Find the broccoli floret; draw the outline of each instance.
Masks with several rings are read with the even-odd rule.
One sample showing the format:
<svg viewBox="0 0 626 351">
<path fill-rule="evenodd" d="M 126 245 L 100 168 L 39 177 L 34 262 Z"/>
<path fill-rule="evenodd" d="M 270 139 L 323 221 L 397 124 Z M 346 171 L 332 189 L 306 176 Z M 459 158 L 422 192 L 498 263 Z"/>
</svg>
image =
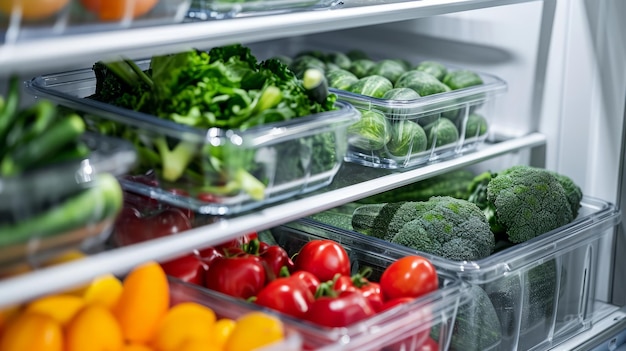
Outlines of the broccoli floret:
<svg viewBox="0 0 626 351">
<path fill-rule="evenodd" d="M 362 206 L 354 211 L 352 224 L 354 229 L 383 239 L 421 251 L 456 260 L 474 260 L 486 257 L 492 253 L 495 243 L 494 237 L 490 230 L 486 218 L 480 208 L 468 201 L 447 196 L 432 197 L 427 201 L 394 203 Z"/>
<path fill-rule="evenodd" d="M 576 218 L 578 216 L 578 212 L 581 206 L 581 201 L 583 196 L 582 189 L 570 178 L 564 175 L 560 174 L 556 172 L 549 172 L 555 176 L 563 188 L 568 199 L 572 212 L 573 218 Z"/>
<path fill-rule="evenodd" d="M 574 218 L 572 207 L 577 206 L 571 204 L 566 192 L 556 176 L 550 171 L 523 165 L 517 165 L 496 174 L 486 173 L 478 176 L 474 186 L 474 193 L 470 197 L 470 201 L 476 203 L 485 213 L 488 218 L 494 233 L 505 232 L 510 242 L 521 243 L 571 222 Z"/>
</svg>

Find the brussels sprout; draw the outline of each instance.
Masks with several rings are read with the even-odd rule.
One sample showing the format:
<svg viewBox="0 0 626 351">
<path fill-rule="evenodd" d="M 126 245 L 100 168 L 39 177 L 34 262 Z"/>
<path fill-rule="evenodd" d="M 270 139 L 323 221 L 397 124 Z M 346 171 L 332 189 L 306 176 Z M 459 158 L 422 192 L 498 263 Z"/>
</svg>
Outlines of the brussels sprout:
<svg viewBox="0 0 626 351">
<path fill-rule="evenodd" d="M 352 63 L 352 61 L 346 54 L 339 52 L 331 52 L 333 53 L 329 53 L 326 57 L 326 64 L 334 64 L 338 66 L 339 68 L 347 70 L 349 69 Z"/>
<path fill-rule="evenodd" d="M 295 58 L 298 58 L 304 56 L 308 56 L 313 57 L 323 62 L 326 62 L 327 56 L 324 52 L 317 50 L 307 50 L 303 51 L 300 51 L 300 52 L 296 54 Z"/>
<path fill-rule="evenodd" d="M 408 88 L 394 88 L 389 90 L 383 95 L 382 99 L 395 100 L 413 100 L 418 98 L 421 96 L 417 92 L 412 89 Z"/>
<path fill-rule="evenodd" d="M 481 115 L 475 113 L 471 113 L 468 117 L 466 125 L 465 134 L 465 138 L 477 137 L 486 134 L 488 129 L 488 125 L 486 119 Z"/>
<path fill-rule="evenodd" d="M 364 51 L 356 49 L 354 49 L 347 52 L 346 55 L 349 59 L 353 61 L 363 59 L 370 59 L 369 57 Z"/>
<path fill-rule="evenodd" d="M 408 61 L 404 59 L 391 59 L 391 60 L 399 63 L 403 66 L 405 71 L 411 70 L 412 65 L 411 62 Z"/>
<path fill-rule="evenodd" d="M 371 67 L 375 65 L 375 62 L 371 60 L 367 59 L 360 59 L 358 60 L 353 60 L 349 70 L 359 78 L 363 78 L 363 77 L 367 76 L 367 73 Z"/>
<path fill-rule="evenodd" d="M 325 73 L 325 63 L 319 59 L 312 56 L 303 55 L 295 58 L 291 63 L 289 67 L 294 73 L 297 77 L 301 78 L 306 70 L 310 68 L 315 68 Z"/>
<path fill-rule="evenodd" d="M 351 85 L 355 83 L 359 80 L 354 74 L 346 70 L 340 69 L 337 69 L 326 72 L 326 76 L 329 86 L 338 89 L 344 90 L 348 90 Z"/>
<path fill-rule="evenodd" d="M 381 98 L 387 91 L 392 89 L 393 87 L 392 83 L 385 77 L 373 75 L 374 76 L 368 76 L 360 79 L 355 83 L 350 86 L 347 90 L 351 92 L 359 94 L 377 98 Z"/>
<path fill-rule="evenodd" d="M 459 138 L 459 133 L 454 123 L 449 120 L 445 118 L 439 118 L 439 119 L 429 124 L 424 127 L 428 140 L 428 145 L 433 145 L 433 142 L 435 147 L 438 147 L 456 142 Z"/>
<path fill-rule="evenodd" d="M 427 137 L 423 128 L 418 124 L 412 121 L 404 119 L 392 124 L 391 127 L 391 139 L 387 145 L 387 149 L 390 154 L 397 157 L 401 157 L 425 151 L 427 147 Z"/>
<path fill-rule="evenodd" d="M 406 70 L 403 65 L 394 60 L 386 59 L 375 63 L 367 72 L 366 75 L 379 75 L 389 79 L 392 83 L 396 81 Z"/>
<path fill-rule="evenodd" d="M 413 89 L 421 96 L 425 96 L 450 91 L 448 87 L 433 76 L 423 71 L 412 70 L 406 72 L 399 77 L 395 84 L 395 88 L 405 87 Z"/>
<path fill-rule="evenodd" d="M 349 144 L 359 149 L 375 151 L 383 148 L 390 140 L 389 128 L 387 119 L 383 113 L 373 110 L 361 110 L 362 117 L 359 121 L 351 125 L 347 131 Z"/>
<path fill-rule="evenodd" d="M 474 72 L 466 70 L 459 70 L 457 71 L 448 72 L 442 81 L 446 85 L 451 89 L 455 90 L 477 85 L 484 84 L 480 76 Z"/>
<path fill-rule="evenodd" d="M 431 61 L 424 61 L 415 67 L 415 70 L 422 71 L 430 74 L 437 78 L 441 82 L 447 73 L 447 67 L 442 64 L 437 62 Z"/>
</svg>

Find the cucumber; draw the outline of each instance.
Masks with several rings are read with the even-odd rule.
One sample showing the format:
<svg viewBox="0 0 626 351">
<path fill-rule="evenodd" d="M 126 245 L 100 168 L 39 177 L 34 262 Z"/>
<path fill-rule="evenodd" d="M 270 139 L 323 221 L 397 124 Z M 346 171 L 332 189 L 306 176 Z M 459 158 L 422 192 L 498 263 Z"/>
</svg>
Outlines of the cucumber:
<svg viewBox="0 0 626 351">
<path fill-rule="evenodd" d="M 15 224 L 0 224 L 0 246 L 4 246 L 27 241 L 31 238 L 42 238 L 84 226 L 97 223 L 105 219 L 113 216 L 120 211 L 123 203 L 123 193 L 120 185 L 113 175 L 105 173 L 99 175 L 93 186 L 85 190 L 44 212 Z"/>
</svg>

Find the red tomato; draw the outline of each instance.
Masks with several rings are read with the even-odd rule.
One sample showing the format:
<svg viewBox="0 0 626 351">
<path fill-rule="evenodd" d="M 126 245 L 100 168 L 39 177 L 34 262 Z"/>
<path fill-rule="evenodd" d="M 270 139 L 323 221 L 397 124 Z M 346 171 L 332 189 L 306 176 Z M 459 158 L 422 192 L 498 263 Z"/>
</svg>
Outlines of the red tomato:
<svg viewBox="0 0 626 351">
<path fill-rule="evenodd" d="M 277 245 L 268 246 L 265 250 L 260 252 L 260 256 L 266 268 L 266 277 L 269 282 L 279 277 L 282 268 L 285 267 L 289 270 L 293 270 L 293 263 L 291 259 L 285 250 L 281 247 Z"/>
<path fill-rule="evenodd" d="M 318 298 L 311 305 L 308 313 L 306 314 L 305 319 L 320 325 L 330 327 L 344 327 L 369 317 L 376 313 L 365 297 L 361 293 L 353 291 L 347 291 L 339 294 L 339 297 L 323 296 Z"/>
<path fill-rule="evenodd" d="M 260 291 L 256 297 L 255 303 L 281 312 L 299 318 L 303 318 L 308 311 L 315 298 L 305 283 L 297 278 L 293 277 L 279 278 L 274 280 L 269 283 Z"/>
<path fill-rule="evenodd" d="M 210 289 L 235 297 L 246 299 L 256 295 L 264 287 L 266 279 L 265 272 L 262 261 L 259 257 L 252 255 L 241 255 L 232 257 L 217 257 L 210 265 L 205 275 L 205 286 Z"/>
<path fill-rule="evenodd" d="M 310 292 L 315 296 L 316 293 L 320 285 L 320 281 L 312 273 L 305 271 L 294 271 L 290 276 L 303 282 Z"/>
<path fill-rule="evenodd" d="M 247 234 L 215 246 L 216 248 L 221 250 L 228 249 L 236 248 L 241 249 L 243 250 L 243 246 L 248 244 L 253 240 L 258 238 L 258 237 L 257 233 L 252 232 L 254 233 Z"/>
<path fill-rule="evenodd" d="M 332 289 L 338 292 L 349 291 L 357 291 L 357 288 L 355 286 L 351 277 L 347 275 L 341 275 L 335 277 Z"/>
<path fill-rule="evenodd" d="M 369 281 L 360 287 L 359 286 L 358 290 L 369 302 L 376 312 L 381 310 L 384 302 L 384 298 L 381 287 L 379 283 Z"/>
<path fill-rule="evenodd" d="M 112 238 L 115 244 L 119 246 L 125 246 L 156 238 L 178 233 L 185 231 L 192 228 L 191 220 L 181 211 L 175 208 L 167 208 L 155 214 L 146 217 L 141 214 L 139 210 L 131 207 L 124 207 L 118 217 L 115 224 Z"/>
<path fill-rule="evenodd" d="M 166 274 L 180 279 L 183 281 L 199 285 L 203 285 L 203 280 L 206 267 L 204 263 L 194 254 L 188 254 L 160 264 Z"/>
<path fill-rule="evenodd" d="M 419 297 L 438 288 L 438 279 L 436 269 L 428 259 L 420 256 L 407 256 L 397 260 L 387 267 L 381 276 L 380 283 L 383 294 L 386 299 L 391 299 L 401 297 Z"/>
<path fill-rule="evenodd" d="M 350 275 L 350 262 L 348 254 L 342 246 L 335 241 L 322 239 L 323 240 L 313 240 L 305 244 L 300 250 L 295 259 L 295 270 L 302 270 L 312 272 L 321 282 L 331 280 L 337 274 L 346 275 Z"/>
</svg>

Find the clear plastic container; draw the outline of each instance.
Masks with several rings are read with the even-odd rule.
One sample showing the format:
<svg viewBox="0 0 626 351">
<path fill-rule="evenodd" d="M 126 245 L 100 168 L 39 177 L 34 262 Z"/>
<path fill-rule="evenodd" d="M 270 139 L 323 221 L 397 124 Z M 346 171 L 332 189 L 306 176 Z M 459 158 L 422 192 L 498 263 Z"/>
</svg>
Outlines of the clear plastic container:
<svg viewBox="0 0 626 351">
<path fill-rule="evenodd" d="M 169 281 L 171 306 L 185 302 L 194 302 L 211 308 L 215 313 L 218 319 L 223 318 L 236 319 L 251 311 L 251 310 L 237 304 L 233 304 L 226 302 L 221 299 L 200 290 L 195 286 L 181 281 L 175 278 L 170 278 Z M 279 342 L 271 344 L 256 350 L 261 351 L 298 351 L 302 350 L 302 339 L 298 332 L 285 323 L 285 339 Z"/>
<path fill-rule="evenodd" d="M 28 172 L 15 177 L 0 178 L 0 232 L 3 237 L 0 246 L 0 274 L 8 273 L 17 266 L 27 264 L 32 268 L 62 253 L 76 249 L 88 249 L 102 243 L 108 238 L 117 214 L 106 210 L 107 202 L 101 197 L 91 195 L 89 207 L 79 209 L 75 208 L 70 212 L 59 212 L 62 207 L 88 191 L 92 186 L 97 186 L 100 178 L 104 174 L 120 175 L 129 170 L 136 160 L 136 152 L 130 143 L 120 140 L 86 132 L 81 138 L 92 150 L 89 158 L 79 161 L 51 165 L 46 167 Z M 44 226 L 35 223 L 49 223 Z"/>
<path fill-rule="evenodd" d="M 17 7 L 20 2 L 7 1 L 0 5 L 0 44 L 7 45 L 22 41 L 38 40 L 61 35 L 70 35 L 166 24 L 183 22 L 192 0 L 127 0 L 117 1 L 95 0 L 53 0 L 38 3 L 24 2 L 29 6 L 22 8 Z"/>
<path fill-rule="evenodd" d="M 335 8 L 339 6 L 340 1 L 334 0 L 230 0 L 192 0 L 187 18 L 192 21 L 199 21 L 239 17 L 247 17 L 261 14 L 265 15 L 270 14 L 286 13 L 298 11 Z"/>
<path fill-rule="evenodd" d="M 324 327 L 271 310 L 249 302 L 198 286 L 194 286 L 203 299 L 219 301 L 230 309 L 239 310 L 260 310 L 279 315 L 289 327 L 297 331 L 302 338 L 304 350 L 396 350 L 419 351 L 427 341 L 427 335 L 438 341 L 438 350 L 446 350 L 451 332 L 458 314 L 465 315 L 475 313 L 476 309 L 474 301 L 479 298 L 475 289 L 463 283 L 453 274 L 438 271 L 440 288 L 411 302 L 403 304 L 346 327 Z M 311 240 L 324 238 L 334 240 L 342 244 L 348 253 L 351 261 L 352 273 L 356 273 L 365 267 L 371 268 L 372 272 L 369 278 L 373 281 L 377 281 L 385 268 L 397 259 L 387 255 L 382 251 L 373 250 L 357 236 L 344 236 L 340 233 L 332 230 L 324 231 L 312 231 L 308 228 L 290 224 L 277 227 L 258 234 L 260 239 L 271 244 L 277 244 L 284 248 L 291 255 L 295 254 L 303 245 Z"/>
<path fill-rule="evenodd" d="M 167 182 L 159 171 L 155 170 L 156 179 L 128 178 L 120 181 L 125 188 L 171 204 L 191 209 L 202 214 L 223 215 L 236 213 L 319 189 L 331 183 L 343 160 L 347 147 L 347 128 L 361 117 L 359 112 L 349 104 L 337 101 L 335 110 L 298 118 L 283 122 L 262 125 L 242 131 L 215 128 L 197 129 L 146 114 L 121 108 L 86 98 L 94 93 L 96 80 L 91 68 L 57 74 L 44 75 L 32 79 L 29 83 L 30 90 L 37 95 L 44 96 L 61 104 L 87 113 L 89 122 L 98 124 L 102 121 L 112 121 L 123 128 L 128 128 L 126 135 L 131 139 L 140 140 L 143 145 L 156 151 L 156 142 L 166 139 L 169 144 L 183 145 L 194 150 L 195 155 L 189 165 L 195 167 L 193 176 L 186 176 Z M 261 190 L 254 192 L 246 191 L 243 186 L 227 192 L 231 183 L 243 184 L 239 177 L 242 173 L 248 181 L 248 175 L 254 176 L 253 182 L 262 182 Z M 139 152 L 139 163 L 150 163 L 150 156 Z M 219 157 L 220 164 L 216 166 L 214 157 Z"/>
<path fill-rule="evenodd" d="M 393 128 L 399 128 L 406 121 L 414 122 L 429 134 L 429 126 L 437 125 L 430 130 L 435 137 L 428 137 L 424 148 L 416 146 L 423 140 L 415 134 L 402 139 L 403 147 L 392 148 L 390 142 L 386 143 L 382 149 L 370 150 L 358 147 L 358 139 L 356 143 L 349 137 L 348 141 L 349 145 L 346 160 L 371 167 L 391 169 L 412 168 L 426 163 L 456 156 L 475 149 L 487 140 L 489 133 L 489 126 L 496 120 L 493 113 L 496 97 L 506 91 L 506 83 L 495 76 L 479 73 L 484 84 L 453 91 L 430 95 L 411 100 L 392 100 L 376 98 L 337 89 L 330 89 L 343 101 L 349 102 L 358 109 L 365 111 L 377 111 L 385 115 L 389 124 L 387 128 L 381 132 L 393 135 Z M 442 136 L 452 134 L 443 132 L 450 125 L 457 137 L 442 138 Z M 483 118 L 481 121 L 474 118 Z"/>
<path fill-rule="evenodd" d="M 350 129 L 348 136 L 348 150 L 345 160 L 374 168 L 393 169 L 407 169 L 470 152 L 488 141 L 496 139 L 491 127 L 497 122 L 496 109 L 500 97 L 508 90 L 506 82 L 491 74 L 470 70 L 480 77 L 482 84 L 406 100 L 395 100 L 372 97 L 334 88 L 329 89 L 338 95 L 340 101 L 348 102 L 363 113 L 363 122 L 368 118 L 368 112 L 385 115 L 386 119 L 382 124 L 376 117 L 368 127 Z M 318 39 L 311 37 L 293 38 L 264 42 L 251 46 L 257 57 L 286 57 L 296 60 L 298 55 L 313 56 L 313 66 L 319 68 L 321 63 L 328 72 L 329 66 L 322 57 L 332 53 L 346 55 L 363 43 L 338 34 L 336 39 L 331 36 Z M 418 48 L 372 45 L 368 42 L 362 53 L 375 62 L 392 59 L 402 61 L 403 72 L 412 71 L 418 64 L 428 60 L 420 58 Z M 436 61 L 445 66 L 447 72 L 462 71 L 466 68 Z M 295 67 L 308 65 L 296 62 Z M 336 62 L 347 64 L 335 57 Z M 359 59 L 349 61 L 351 65 Z"/>
<path fill-rule="evenodd" d="M 545 350 L 590 328 L 596 305 L 595 283 L 603 263 L 611 257 L 597 257 L 601 243 L 614 235 L 616 226 L 621 222 L 621 215 L 614 205 L 601 200 L 585 197 L 577 218 L 572 223 L 501 251 L 481 260 L 460 262 L 423 254 L 435 261 L 441 270 L 456 275 L 466 282 L 486 292 L 498 316 L 500 327 L 501 343 L 493 349 L 504 350 Z M 415 250 L 351 231 L 335 229 L 319 222 L 306 219 L 300 224 L 317 233 L 332 230 L 351 240 L 360 240 L 364 246 L 393 257 L 415 254 Z M 453 333 L 451 350 L 482 350 L 477 345 L 457 343 Z M 479 336 L 481 323 L 475 323 L 474 328 Z"/>
</svg>

